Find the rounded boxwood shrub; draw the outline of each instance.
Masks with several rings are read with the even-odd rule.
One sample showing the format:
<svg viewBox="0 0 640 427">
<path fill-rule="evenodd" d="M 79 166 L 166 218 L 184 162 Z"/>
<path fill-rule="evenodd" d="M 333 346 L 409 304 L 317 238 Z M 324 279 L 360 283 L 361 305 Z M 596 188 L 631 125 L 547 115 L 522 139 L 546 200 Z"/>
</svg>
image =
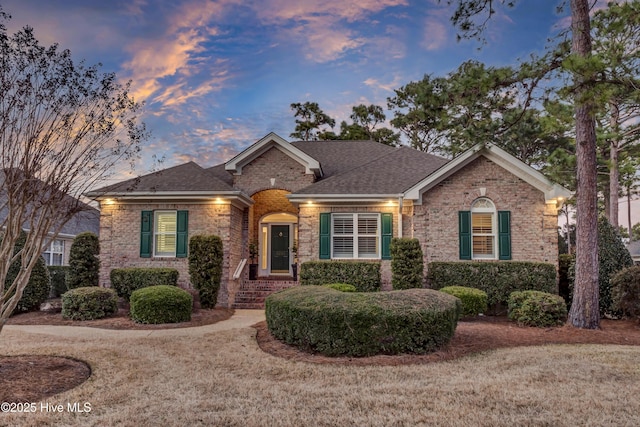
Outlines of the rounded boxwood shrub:
<svg viewBox="0 0 640 427">
<path fill-rule="evenodd" d="M 68 291 L 62 295 L 62 317 L 66 319 L 77 320 L 88 320 L 99 319 L 118 312 L 118 298 L 116 293 L 113 289 L 90 286 L 77 288 Z"/>
<path fill-rule="evenodd" d="M 565 322 L 567 317 L 567 311 L 564 299 L 558 295 L 532 290 L 514 292 L 509 296 L 508 305 L 508 314 L 510 319 L 516 321 L 519 325 L 542 327 L 556 326 Z"/>
<path fill-rule="evenodd" d="M 444 293 L 428 289 L 415 289 L 369 293 L 358 292 L 352 293 L 339 291 L 321 286 L 300 286 L 290 288 L 270 295 L 266 300 L 265 309 L 267 325 L 272 335 L 278 339 L 307 351 L 316 352 L 329 356 L 368 356 L 378 354 L 414 353 L 421 354 L 434 351 L 448 343 L 454 334 L 461 307 L 460 299 Z"/>
<path fill-rule="evenodd" d="M 487 300 L 488 300 L 486 292 L 475 288 L 459 286 L 449 286 L 440 289 L 440 291 L 456 297 L 460 299 L 462 303 L 462 317 L 473 317 L 486 312 L 488 307 Z"/>
<path fill-rule="evenodd" d="M 188 292 L 180 288 L 167 285 L 160 285 L 158 286 L 152 286 L 136 290 L 131 294 L 130 303 L 130 313 L 131 317 L 135 322 L 149 324 L 176 323 L 189 321 L 191 318 L 193 299 L 192 295 Z"/>
<path fill-rule="evenodd" d="M 328 284 L 322 285 L 322 286 L 336 290 L 343 292 L 357 292 L 357 290 L 355 286 L 349 284 L 341 283 L 334 283 L 332 284 Z"/>
<path fill-rule="evenodd" d="M 620 311 L 625 315 L 632 317 L 640 317 L 640 266 L 634 266 L 622 270 L 615 274 L 611 279 L 612 298 L 613 308 Z"/>
</svg>

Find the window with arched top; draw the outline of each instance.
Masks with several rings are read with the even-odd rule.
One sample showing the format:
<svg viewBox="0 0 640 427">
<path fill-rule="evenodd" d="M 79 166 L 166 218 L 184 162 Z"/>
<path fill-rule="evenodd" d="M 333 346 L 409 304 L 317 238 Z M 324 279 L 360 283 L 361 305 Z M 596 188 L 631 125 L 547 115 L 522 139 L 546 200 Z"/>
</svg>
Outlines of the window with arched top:
<svg viewBox="0 0 640 427">
<path fill-rule="evenodd" d="M 489 199 L 484 197 L 475 200 L 470 207 L 470 211 L 459 211 L 459 241 L 460 259 L 494 259 L 507 260 L 511 259 L 510 211 L 497 211 L 493 202 Z"/>
</svg>

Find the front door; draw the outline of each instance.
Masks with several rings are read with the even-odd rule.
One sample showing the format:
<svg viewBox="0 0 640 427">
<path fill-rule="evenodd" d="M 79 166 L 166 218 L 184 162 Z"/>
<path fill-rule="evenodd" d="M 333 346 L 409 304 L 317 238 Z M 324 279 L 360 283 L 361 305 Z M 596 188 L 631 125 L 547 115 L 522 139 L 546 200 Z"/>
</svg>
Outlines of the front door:
<svg viewBox="0 0 640 427">
<path fill-rule="evenodd" d="M 290 225 L 271 225 L 271 273 L 289 273 L 289 263 L 290 265 L 289 256 L 289 235 Z"/>
</svg>

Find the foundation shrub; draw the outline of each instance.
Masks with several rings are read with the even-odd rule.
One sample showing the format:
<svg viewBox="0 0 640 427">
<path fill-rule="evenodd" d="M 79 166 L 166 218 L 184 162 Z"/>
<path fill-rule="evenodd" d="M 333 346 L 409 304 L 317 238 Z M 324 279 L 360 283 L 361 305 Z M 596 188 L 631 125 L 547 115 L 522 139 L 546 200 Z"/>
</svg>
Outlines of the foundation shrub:
<svg viewBox="0 0 640 427">
<path fill-rule="evenodd" d="M 50 289 L 50 279 L 49 272 L 45 264 L 44 258 L 39 257 L 36 262 L 32 270 L 27 283 L 23 290 L 22 296 L 15 308 L 14 313 L 38 310 L 41 304 L 46 300 L 49 295 Z M 7 272 L 5 280 L 5 290 L 12 285 L 21 270 L 22 258 L 18 257 L 10 266 Z M 23 230 L 15 243 L 14 248 L 14 255 L 24 247 L 27 236 Z M 11 292 L 12 297 L 16 292 Z M 9 294 L 4 297 L 10 298 Z"/>
<path fill-rule="evenodd" d="M 90 286 L 77 288 L 70 290 L 62 295 L 62 317 L 66 319 L 77 320 L 90 320 L 99 319 L 118 312 L 118 297 L 115 291 L 112 289 Z"/>
<path fill-rule="evenodd" d="M 120 268 L 111 270 L 110 277 L 111 285 L 116 291 L 118 295 L 128 301 L 133 291 L 147 287 L 160 285 L 177 286 L 177 282 L 179 273 L 176 269 L 168 268 L 146 268 L 130 267 L 128 268 Z"/>
<path fill-rule="evenodd" d="M 98 257 L 100 250 L 99 240 L 98 236 L 90 232 L 84 232 L 77 235 L 74 239 L 70 249 L 69 264 L 69 269 L 66 278 L 66 283 L 67 289 L 72 289 L 80 287 L 94 286 L 98 286 L 99 280 L 100 261 Z"/>
<path fill-rule="evenodd" d="M 320 286 L 302 286 L 290 288 L 273 294 L 266 298 L 265 311 L 268 329 L 278 339 L 307 351 L 316 352 L 329 356 L 366 356 L 381 354 L 413 353 L 422 354 L 434 351 L 449 342 L 454 335 L 461 306 L 460 300 L 448 294 L 427 289 L 415 289 L 369 293 L 347 293 Z"/>
<path fill-rule="evenodd" d="M 194 235 L 189 241 L 189 254 L 188 259 L 190 280 L 194 287 L 199 292 L 199 300 L 202 308 L 214 308 L 217 302 L 217 297 L 221 282 L 223 262 L 223 244 L 220 237 L 213 235 Z"/>
<path fill-rule="evenodd" d="M 611 278 L 612 300 L 613 308 L 619 311 L 626 316 L 640 318 L 640 266 L 633 266 L 622 270 L 617 273 Z"/>
<path fill-rule="evenodd" d="M 571 266 L 575 263 L 575 255 L 571 254 L 560 254 L 558 259 L 559 263 L 559 267 L 558 272 L 559 280 L 558 293 L 565 299 L 568 309 L 571 305 L 572 299 L 572 279 L 570 275 L 570 270 Z"/>
<path fill-rule="evenodd" d="M 322 285 L 322 286 L 336 290 L 343 292 L 357 292 L 357 290 L 355 286 L 349 284 L 341 283 L 332 283 L 334 284 L 330 284 Z"/>
<path fill-rule="evenodd" d="M 69 266 L 47 266 L 49 273 L 51 281 L 50 293 L 49 296 L 54 298 L 58 298 L 68 290 L 66 283 L 66 275 L 68 271 Z"/>
<path fill-rule="evenodd" d="M 605 218 L 598 219 L 598 249 L 599 271 L 599 302 L 601 315 L 611 315 L 616 316 L 621 314 L 614 309 L 613 304 L 611 278 L 619 271 L 633 265 L 633 260 L 629 252 L 623 242 L 617 229 L 611 225 L 609 221 Z"/>
<path fill-rule="evenodd" d="M 130 316 L 136 323 L 153 324 L 176 323 L 189 321 L 191 318 L 193 298 L 189 292 L 177 287 L 166 285 L 159 285 L 139 289 L 132 292 L 130 300 Z"/>
<path fill-rule="evenodd" d="M 490 311 L 495 312 L 499 306 L 506 306 L 510 294 L 515 291 L 530 290 L 535 290 L 552 293 L 557 293 L 556 275 L 556 265 L 545 263 L 510 261 L 501 261 L 499 262 L 433 262 L 428 265 L 428 271 L 427 275 L 429 284 L 432 289 L 439 289 L 449 286 L 463 286 L 479 289 L 487 293 L 487 302 Z"/>
<path fill-rule="evenodd" d="M 392 278 L 392 285 L 393 289 L 399 289 L 422 288 L 424 279 L 424 266 L 423 253 L 418 239 L 410 238 L 392 238 L 390 247 Z"/>
<path fill-rule="evenodd" d="M 456 297 L 460 299 L 462 304 L 462 310 L 461 317 L 474 317 L 482 313 L 486 313 L 488 307 L 487 304 L 487 293 L 481 290 L 473 288 L 460 286 L 449 286 L 440 289 L 440 291 Z"/>
<path fill-rule="evenodd" d="M 532 290 L 512 292 L 508 300 L 508 315 L 510 319 L 515 321 L 520 325 L 540 327 L 548 327 L 560 325 L 566 321 L 567 315 L 567 311 L 566 304 L 563 298 L 558 295 Z"/>
<path fill-rule="evenodd" d="M 358 292 L 372 292 L 380 290 L 381 285 L 380 262 L 340 261 L 309 261 L 301 264 L 300 277 L 300 285 L 320 285 L 336 283 L 347 283 L 355 286 Z"/>
</svg>

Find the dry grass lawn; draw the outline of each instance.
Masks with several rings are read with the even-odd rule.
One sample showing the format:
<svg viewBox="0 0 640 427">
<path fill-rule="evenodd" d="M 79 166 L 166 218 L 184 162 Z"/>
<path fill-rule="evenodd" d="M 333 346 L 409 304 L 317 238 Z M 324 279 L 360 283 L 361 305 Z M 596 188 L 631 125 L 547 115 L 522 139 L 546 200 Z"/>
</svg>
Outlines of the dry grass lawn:
<svg viewBox="0 0 640 427">
<path fill-rule="evenodd" d="M 20 414 L 0 414 L 0 426 L 159 426 L 439 426 L 569 426 L 582 425 L 605 426 L 640 426 L 640 347 L 607 345 L 557 345 L 496 350 L 451 361 L 410 366 L 349 366 L 318 364 L 287 360 L 264 353 L 257 345 L 253 327 L 204 334 L 180 333 L 173 337 L 155 334 L 150 331 L 122 331 L 118 337 L 105 339 L 101 334 L 85 338 L 65 338 L 5 329 L 0 338 L 0 353 L 4 355 L 40 354 L 71 356 L 89 362 L 93 371 L 89 380 L 76 388 L 45 400 L 51 404 L 90 403 L 92 412 L 82 414 L 40 412 Z"/>
</svg>

